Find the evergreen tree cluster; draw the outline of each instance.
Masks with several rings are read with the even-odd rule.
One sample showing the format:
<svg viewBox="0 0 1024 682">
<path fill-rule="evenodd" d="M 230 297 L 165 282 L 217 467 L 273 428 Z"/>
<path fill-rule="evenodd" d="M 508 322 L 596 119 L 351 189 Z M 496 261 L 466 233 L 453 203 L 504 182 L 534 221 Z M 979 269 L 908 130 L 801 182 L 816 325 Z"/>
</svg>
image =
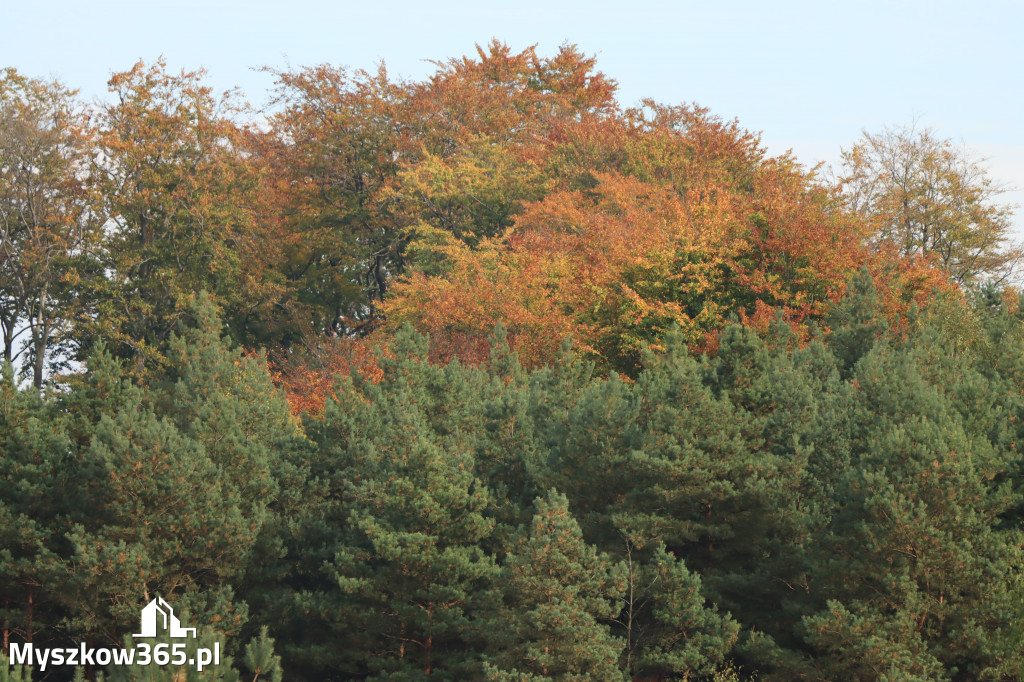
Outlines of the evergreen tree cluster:
<svg viewBox="0 0 1024 682">
<path fill-rule="evenodd" d="M 553 364 L 525 370 L 497 327 L 488 363 L 430 362 L 428 338 L 406 328 L 377 359 L 378 375 L 341 375 L 321 417 L 296 418 L 262 362 L 231 347 L 213 304 L 201 296 L 163 347 L 167 368 L 141 385 L 100 343 L 83 374 L 48 394 L 19 388 L 8 365 L 0 389 L 0 619 L 4 644 L 119 646 L 137 626 L 140 607 L 159 593 L 206 642 L 221 641 L 231 661 L 194 679 L 238 679 L 341 680 L 1016 680 L 1024 675 L 1021 441 L 1024 429 L 1024 311 L 995 288 L 981 290 L 970 305 L 949 296 L 899 319 L 885 317 L 866 271 L 807 341 L 780 317 L 762 332 L 735 324 L 721 330 L 715 355 L 694 356 L 679 333 L 648 353 L 637 377 L 603 376 L 566 341 Z M 150 671 L 116 668 L 76 672 L 94 679 L 156 679 Z"/>
</svg>

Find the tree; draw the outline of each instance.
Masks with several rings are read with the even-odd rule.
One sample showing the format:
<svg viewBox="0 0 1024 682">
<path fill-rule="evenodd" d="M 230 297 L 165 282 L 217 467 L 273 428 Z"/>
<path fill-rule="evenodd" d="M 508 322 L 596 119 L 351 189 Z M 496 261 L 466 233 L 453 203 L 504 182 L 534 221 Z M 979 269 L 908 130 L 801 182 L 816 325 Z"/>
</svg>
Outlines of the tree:
<svg viewBox="0 0 1024 682">
<path fill-rule="evenodd" d="M 2 335 L 2 360 L 12 362 L 24 353 L 23 367 L 37 389 L 41 387 L 47 360 L 52 359 L 54 342 L 62 341 L 80 307 L 74 292 L 76 282 L 90 270 L 90 254 L 99 237 L 99 221 L 90 209 L 85 180 L 90 141 L 87 117 L 74 99 L 75 92 L 58 83 L 25 78 L 12 69 L 0 70 L 0 331 Z M 17 337 L 27 334 L 27 343 Z"/>
<path fill-rule="evenodd" d="M 1013 205 L 998 202 L 999 195 L 1007 190 L 991 178 L 981 159 L 956 146 L 948 139 L 939 139 L 931 129 L 918 130 L 913 125 L 904 127 L 889 127 L 876 134 L 864 132 L 861 140 L 842 153 L 844 175 L 840 178 L 849 206 L 875 222 L 874 241 L 880 245 L 890 245 L 906 256 L 921 255 L 929 257 L 946 271 L 953 282 L 968 284 L 988 279 L 1002 281 L 1011 275 L 1024 257 L 1024 247 L 1011 241 Z"/>
<path fill-rule="evenodd" d="M 857 361 L 866 354 L 887 330 L 887 321 L 881 313 L 878 294 L 869 272 L 864 268 L 852 279 L 845 298 L 834 305 L 825 319 L 826 324 L 830 327 L 829 348 L 838 361 L 839 367 L 846 375 L 850 375 Z"/>
<path fill-rule="evenodd" d="M 229 469 L 213 459 L 200 440 L 180 431 L 172 422 L 149 407 L 146 393 L 132 387 L 125 389 L 122 407 L 113 414 L 100 414 L 88 448 L 78 452 L 80 476 L 78 484 L 88 491 L 88 504 L 73 511 L 75 524 L 65 537 L 71 548 L 64 558 L 66 582 L 55 590 L 70 612 L 68 626 L 71 634 L 118 643 L 127 623 L 135 622 L 140 605 L 155 594 L 181 596 L 198 623 L 217 622 L 220 629 L 232 631 L 244 621 L 245 606 L 232 601 L 231 583 L 241 575 L 265 516 L 262 508 L 250 512 L 250 502 Z"/>
<path fill-rule="evenodd" d="M 309 315 L 313 334 L 360 337 L 379 325 L 384 313 L 380 304 L 389 296 L 393 283 L 417 257 L 409 245 L 450 235 L 472 246 L 507 229 L 523 201 L 539 198 L 547 188 L 532 158 L 551 134 L 552 122 L 608 113 L 614 106 L 614 83 L 593 69 L 594 61 L 567 44 L 551 59 L 540 58 L 532 47 L 516 54 L 498 41 L 477 49 L 477 57 L 437 62 L 437 73 L 419 83 L 391 79 L 383 65 L 371 73 L 322 65 L 289 72 L 271 71 L 279 80 L 274 104 L 282 105 L 263 140 L 262 153 L 269 171 L 265 194 L 271 196 L 263 219 L 280 230 L 282 255 L 277 267 L 294 294 L 284 305 Z"/>
<path fill-rule="evenodd" d="M 199 671 L 193 666 L 159 666 L 150 664 L 144 665 L 134 662 L 130 665 L 110 666 L 106 672 L 97 672 L 96 677 L 97 682 L 177 682 L 181 680 L 189 680 L 193 682 L 237 682 L 241 679 L 266 682 L 281 682 L 283 675 L 279 657 L 274 654 L 274 640 L 268 636 L 265 626 L 258 636 L 252 638 L 240 654 L 242 668 L 248 672 L 241 676 L 238 668 L 232 666 L 232 657 L 228 655 L 222 660 Z M 196 660 L 198 648 L 211 648 L 216 644 L 228 651 L 227 645 L 217 633 L 204 628 L 197 639 L 189 639 L 184 643 L 187 660 Z M 129 649 L 136 648 L 136 641 L 127 635 L 124 639 L 124 648 Z M 0 682 L 5 682 L 1 676 Z"/>
<path fill-rule="evenodd" d="M 626 633 L 628 645 L 626 660 L 633 679 L 644 678 L 661 679 L 707 673 L 720 663 L 736 641 L 740 626 L 727 614 L 719 614 L 715 608 L 706 605 L 700 577 L 687 569 L 684 562 L 659 546 L 646 563 L 634 563 L 631 549 L 627 556 L 628 581 L 623 610 L 617 622 Z"/>
<path fill-rule="evenodd" d="M 1014 613 L 1020 598 L 1013 585 L 1019 568 L 1020 531 L 1004 521 L 1021 502 L 1003 472 L 1019 470 L 1019 458 L 1012 450 L 994 447 L 986 438 L 971 435 L 948 397 L 926 382 L 915 361 L 913 348 L 895 349 L 889 344 L 877 344 L 855 367 L 856 398 L 851 405 L 851 464 L 842 474 L 835 494 L 836 510 L 811 551 L 811 582 L 828 600 L 817 613 L 803 618 L 807 642 L 819 651 L 817 663 L 823 676 L 854 680 L 896 679 L 967 679 L 997 678 L 1008 662 L 1020 660 L 1019 641 L 1014 642 Z"/>
<path fill-rule="evenodd" d="M 264 528 L 288 497 L 278 484 L 279 477 L 298 487 L 290 453 L 302 443 L 283 396 L 274 388 L 264 367 L 226 346 L 219 335 L 223 327 L 207 297 L 200 297 L 180 331 L 160 351 L 173 360 L 173 372 L 165 377 L 151 375 L 152 385 L 144 388 L 127 381 L 124 367 L 98 343 L 84 373 L 70 378 L 63 392 L 39 397 L 34 391 L 16 391 L 7 368 L 0 390 L 0 522 L 0 621 L 5 635 L 39 643 L 77 639 L 116 643 L 138 616 L 138 608 L 155 593 L 167 597 L 187 610 L 193 623 L 213 625 L 219 634 L 234 636 L 245 621 L 246 603 L 234 595 L 250 566 L 265 563 L 276 549 L 266 536 L 278 526 Z"/>
<path fill-rule="evenodd" d="M 265 229 L 255 218 L 254 181 L 238 147 L 243 136 L 235 120 L 244 108 L 230 92 L 216 98 L 203 82 L 203 72 L 169 74 L 163 61 L 147 66 L 140 61 L 129 71 L 113 75 L 108 86 L 118 99 L 100 114 L 99 153 L 91 171 L 101 200 L 97 207 L 108 219 L 103 256 L 108 278 L 99 294 L 95 331 L 112 342 L 110 349 L 120 356 L 134 358 L 137 372 L 146 362 L 161 364 L 166 360 L 157 349 L 170 335 L 181 312 L 189 307 L 195 291 L 204 290 L 225 309 L 225 316 L 237 336 L 247 334 L 247 322 L 279 300 L 275 276 L 262 269 Z"/>
<path fill-rule="evenodd" d="M 523 529 L 505 563 L 504 570 L 508 608 L 492 629 L 493 643 L 488 649 L 494 652 L 485 666 L 489 678 L 498 682 L 539 679 L 570 680 L 616 680 L 625 677 L 617 664 L 624 642 L 615 638 L 601 621 L 613 618 L 617 609 L 616 601 L 624 590 L 624 565 L 614 563 L 584 541 L 580 528 L 571 514 L 566 497 L 551 489 L 546 496 L 535 500 L 536 512 L 528 529 Z"/>
<path fill-rule="evenodd" d="M 482 629 L 476 625 L 481 608 L 491 601 L 497 565 L 484 549 L 494 529 L 489 491 L 474 474 L 472 444 L 465 435 L 480 419 L 475 409 L 482 372 L 464 370 L 455 363 L 441 369 L 426 361 L 427 340 L 407 330 L 395 341 L 393 358 L 381 358 L 382 379 L 379 385 L 365 380 L 339 382 L 335 398 L 329 402 L 319 435 L 322 451 L 312 470 L 328 487 L 317 513 L 306 525 L 307 545 L 298 551 L 314 555 L 321 546 L 327 555 L 312 575 L 302 580 L 303 592 L 297 601 L 305 611 L 300 628 L 316 627 L 301 643 L 316 666 L 309 679 L 324 679 L 325 672 L 392 680 L 421 679 L 428 674 L 443 679 L 471 678 Z M 332 584 L 326 584 L 317 577 L 326 575 Z"/>
<path fill-rule="evenodd" d="M 276 102 L 282 109 L 271 118 L 271 130 L 262 139 L 261 154 L 270 173 L 263 192 L 273 195 L 261 219 L 278 229 L 281 253 L 276 265 L 291 293 L 283 305 L 306 316 L 313 335 L 360 336 L 376 326 L 379 302 L 387 292 L 392 275 L 400 268 L 403 237 L 376 196 L 395 176 L 404 129 L 399 109 L 408 96 L 404 85 L 389 78 L 383 66 L 372 74 L 321 65 L 294 72 L 272 72 L 277 78 Z"/>
<path fill-rule="evenodd" d="M 535 153 L 551 187 L 540 200 L 525 201 L 511 218 L 512 226 L 495 237 L 465 243 L 436 229 L 407 249 L 417 256 L 384 305 L 390 330 L 408 322 L 431 334 L 435 354 L 475 362 L 486 358 L 486 337 L 497 321 L 508 327 L 509 341 L 527 367 L 551 360 L 562 337 L 569 335 L 604 368 L 637 376 L 645 345 L 661 346 L 668 330 L 678 325 L 692 351 L 711 350 L 714 335 L 732 314 L 759 330 L 767 327 L 778 307 L 796 325 L 823 315 L 845 291 L 849 277 L 862 266 L 894 273 L 885 301 L 933 289 L 926 264 L 887 253 L 873 254 L 864 243 L 871 233 L 861 217 L 843 209 L 835 196 L 789 156 L 768 158 L 753 135 L 699 110 L 662 108 L 651 120 L 626 118 L 564 123 L 553 143 Z M 451 207 L 452 196 L 466 192 L 460 203 L 480 208 L 480 190 L 467 183 L 427 195 L 431 202 Z M 473 224 L 462 212 L 449 217 L 469 224 L 459 231 L 468 232 Z"/>
<path fill-rule="evenodd" d="M 54 585 L 62 582 L 57 554 L 63 535 L 68 529 L 67 517 L 82 497 L 77 484 L 79 469 L 68 454 L 70 448 L 64 425 L 50 405 L 44 402 L 35 390 L 17 390 L 11 365 L 3 362 L 0 366 L 0 472 L 0 638 L 0 652 L 7 653 L 11 640 L 39 643 L 47 637 L 53 600 Z"/>
</svg>

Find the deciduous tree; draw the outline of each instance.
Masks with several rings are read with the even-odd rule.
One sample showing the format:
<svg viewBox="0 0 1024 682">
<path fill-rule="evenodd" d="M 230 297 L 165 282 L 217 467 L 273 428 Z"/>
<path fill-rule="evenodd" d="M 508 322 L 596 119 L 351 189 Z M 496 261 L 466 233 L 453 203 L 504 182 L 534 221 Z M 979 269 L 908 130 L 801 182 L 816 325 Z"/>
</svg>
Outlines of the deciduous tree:
<svg viewBox="0 0 1024 682">
<path fill-rule="evenodd" d="M 849 206 L 873 222 L 875 242 L 894 246 L 904 256 L 920 254 L 933 259 L 955 283 L 969 284 L 986 280 L 1001 281 L 1012 275 L 1024 256 L 1024 248 L 1012 239 L 1012 206 L 999 200 L 1005 190 L 989 174 L 983 161 L 947 139 L 940 139 L 932 130 L 909 127 L 887 127 L 878 133 L 864 132 L 862 138 L 843 154 L 843 174 L 840 178 Z"/>
<path fill-rule="evenodd" d="M 129 71 L 115 74 L 108 84 L 117 101 L 105 107 L 100 118 L 100 152 L 92 169 L 104 216 L 110 221 L 105 233 L 104 265 L 110 276 L 100 289 L 95 332 L 108 338 L 112 351 L 135 360 L 139 369 L 148 361 L 165 362 L 158 349 L 175 328 L 176 316 L 188 308 L 193 294 L 203 289 L 222 307 L 236 334 L 244 337 L 247 314 L 278 301 L 274 278 L 260 266 L 261 224 L 256 221 L 252 194 L 255 184 L 239 151 L 240 132 L 236 119 L 242 105 L 231 92 L 216 97 L 203 82 L 203 72 L 168 73 L 163 60 L 148 66 L 140 62 Z"/>
<path fill-rule="evenodd" d="M 11 68 L 0 72 L 0 327 L 3 361 L 11 362 L 22 355 L 22 365 L 38 390 L 42 385 L 47 362 L 61 363 L 76 344 L 69 332 L 87 311 L 80 289 L 81 280 L 96 275 L 96 252 L 100 222 L 91 205 L 86 183 L 92 136 L 86 111 L 75 99 L 75 93 L 61 84 L 23 77 Z"/>
</svg>

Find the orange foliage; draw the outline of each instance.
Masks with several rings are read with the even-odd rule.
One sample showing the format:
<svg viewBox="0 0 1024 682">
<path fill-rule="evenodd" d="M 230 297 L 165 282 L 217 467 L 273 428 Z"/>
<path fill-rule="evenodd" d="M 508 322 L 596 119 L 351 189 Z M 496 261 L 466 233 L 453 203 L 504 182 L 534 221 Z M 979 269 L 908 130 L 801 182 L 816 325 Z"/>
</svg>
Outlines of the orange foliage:
<svg viewBox="0 0 1024 682">
<path fill-rule="evenodd" d="M 382 342 L 405 322 L 430 335 L 432 359 L 485 362 L 493 328 L 500 321 L 524 364 L 535 367 L 552 359 L 566 335 L 607 370 L 636 373 L 644 345 L 658 346 L 668 329 L 678 326 L 694 351 L 714 351 L 716 332 L 732 318 L 759 329 L 780 313 L 801 337 L 809 320 L 821 317 L 845 293 L 847 280 L 864 264 L 873 272 L 887 310 L 899 311 L 944 283 L 928 264 L 874 248 L 869 227 L 791 156 L 768 157 L 757 135 L 698 106 L 665 106 L 647 100 L 638 108 L 621 110 L 614 99 L 615 83 L 595 69 L 595 61 L 567 45 L 554 58 L 541 58 L 532 47 L 517 54 L 495 41 L 472 56 L 438 63 L 435 75 L 422 82 L 393 82 L 382 67 L 374 74 L 319 67 L 279 75 L 285 109 L 275 119 L 271 142 L 258 155 L 268 161 L 266 219 L 280 227 L 284 279 L 295 284 L 296 299 L 318 302 L 314 333 L 353 338 L 379 328 Z M 289 378 L 297 409 L 319 409 L 331 383 L 330 373 L 352 371 L 347 340 Z"/>
<path fill-rule="evenodd" d="M 834 196 L 788 156 L 765 158 L 756 137 L 699 109 L 661 108 L 648 120 L 638 116 L 562 127 L 545 149 L 535 151 L 534 158 L 555 173 L 556 189 L 540 200 L 525 203 L 512 228 L 474 249 L 452 240 L 436 239 L 427 246 L 441 266 L 428 273 L 411 271 L 385 306 L 389 330 L 408 322 L 431 334 L 435 357 L 480 362 L 487 357 L 489 332 L 499 320 L 510 329 L 509 340 L 528 366 L 550 361 L 564 335 L 572 337 L 606 367 L 631 374 L 638 369 L 642 346 L 655 344 L 671 326 L 679 326 L 695 351 L 709 350 L 715 332 L 734 314 L 751 327 L 766 326 L 779 309 L 799 334 L 806 318 L 822 316 L 829 304 L 844 295 L 848 278 L 865 263 L 883 280 L 893 270 L 898 280 L 880 289 L 896 308 L 902 296 L 925 293 L 941 282 L 926 265 L 871 251 L 866 244 L 867 226 L 839 208 Z"/>
<path fill-rule="evenodd" d="M 303 414 L 314 416 L 322 416 L 327 398 L 334 396 L 333 388 L 338 377 L 351 375 L 356 373 L 376 383 L 382 379 L 382 373 L 376 362 L 376 354 L 374 345 L 365 340 L 329 339 L 299 357 L 268 359 L 268 365 L 275 384 L 284 388 L 292 413 L 296 415 Z"/>
<path fill-rule="evenodd" d="M 584 56 L 573 45 L 564 45 L 555 57 L 547 59 L 538 56 L 533 46 L 516 55 L 505 45 L 493 40 L 486 48 L 477 47 L 478 60 L 466 57 L 436 63 L 439 71 L 428 80 L 413 87 L 409 103 L 409 124 L 415 139 L 422 141 L 431 153 L 446 157 L 471 140 L 485 138 L 496 144 L 529 145 L 557 121 L 575 120 L 582 116 L 612 113 L 615 108 L 615 82 L 594 69 L 595 59 Z"/>
</svg>

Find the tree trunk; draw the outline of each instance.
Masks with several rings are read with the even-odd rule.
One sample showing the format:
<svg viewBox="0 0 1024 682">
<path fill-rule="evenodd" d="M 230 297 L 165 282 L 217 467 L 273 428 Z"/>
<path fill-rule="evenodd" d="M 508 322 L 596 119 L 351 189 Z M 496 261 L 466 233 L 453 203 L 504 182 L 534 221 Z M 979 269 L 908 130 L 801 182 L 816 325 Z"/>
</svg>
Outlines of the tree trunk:
<svg viewBox="0 0 1024 682">
<path fill-rule="evenodd" d="M 46 355 L 50 331 L 50 324 L 47 314 L 47 306 L 48 300 L 46 287 L 44 287 L 39 297 L 39 306 L 33 331 L 34 356 L 33 361 L 33 384 L 37 391 L 41 391 L 42 387 Z"/>
</svg>

